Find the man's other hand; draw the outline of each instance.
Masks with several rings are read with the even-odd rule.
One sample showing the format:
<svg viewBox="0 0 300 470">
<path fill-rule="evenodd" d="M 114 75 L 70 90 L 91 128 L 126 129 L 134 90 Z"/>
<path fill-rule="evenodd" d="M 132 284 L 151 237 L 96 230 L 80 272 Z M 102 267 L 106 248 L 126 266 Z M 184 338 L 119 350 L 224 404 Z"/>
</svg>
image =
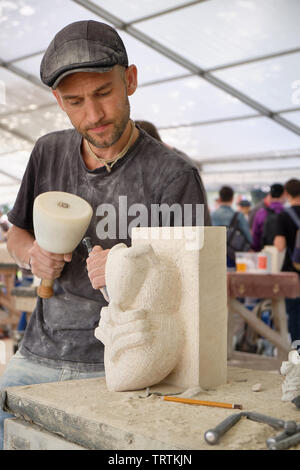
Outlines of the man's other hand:
<svg viewBox="0 0 300 470">
<path fill-rule="evenodd" d="M 103 250 L 101 246 L 97 245 L 98 246 L 94 246 L 87 259 L 87 265 L 88 275 L 92 285 L 93 289 L 100 289 L 106 285 L 105 278 L 105 267 L 108 254 L 110 250 L 109 249 Z"/>
</svg>

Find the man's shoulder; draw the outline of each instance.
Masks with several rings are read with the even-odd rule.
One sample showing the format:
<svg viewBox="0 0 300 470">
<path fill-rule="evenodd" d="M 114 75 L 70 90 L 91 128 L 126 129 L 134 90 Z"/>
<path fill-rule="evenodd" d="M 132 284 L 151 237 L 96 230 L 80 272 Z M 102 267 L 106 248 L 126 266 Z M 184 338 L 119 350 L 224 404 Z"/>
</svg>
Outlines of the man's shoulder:
<svg viewBox="0 0 300 470">
<path fill-rule="evenodd" d="M 244 233 L 246 229 L 247 231 L 248 226 L 248 222 L 243 213 L 239 211 L 238 212 L 237 218 L 238 220 L 239 226 L 242 230 Z"/>
<path fill-rule="evenodd" d="M 255 215 L 258 216 L 266 215 L 268 212 L 269 209 L 270 211 L 273 210 L 268 207 L 262 207 L 258 209 Z"/>
<path fill-rule="evenodd" d="M 229 225 L 235 213 L 234 211 L 231 207 L 227 206 L 222 206 L 222 205 L 214 211 L 211 216 L 212 218 L 213 223 L 217 224 L 215 225 L 222 224 Z"/>
<path fill-rule="evenodd" d="M 288 232 L 293 231 L 294 227 L 295 227 L 295 223 L 292 217 L 289 213 L 289 208 L 284 208 L 277 216 L 277 225 L 279 228 L 287 233 Z M 296 211 L 296 215 L 300 218 L 300 205 L 299 207 L 299 211 Z"/>
<path fill-rule="evenodd" d="M 49 147 L 54 146 L 55 148 L 57 144 L 61 146 L 69 145 L 72 140 L 77 137 L 78 137 L 78 132 L 74 129 L 64 129 L 66 130 L 54 131 L 46 134 L 42 136 L 37 140 L 36 145 L 38 148 L 41 147 L 45 147 L 45 146 Z"/>
<path fill-rule="evenodd" d="M 238 214 L 237 217 L 239 220 L 243 220 L 243 221 L 247 219 L 245 218 L 244 214 L 240 211 L 235 212 Z"/>
<path fill-rule="evenodd" d="M 293 212 L 296 216 L 296 217 L 300 218 L 300 206 L 290 206 L 292 207 L 284 208 L 278 215 L 278 219 L 283 223 L 290 223 L 292 219 L 292 216 L 290 215 L 290 211 L 294 211 Z"/>
<path fill-rule="evenodd" d="M 151 165 L 159 165 L 161 169 L 168 172 L 181 171 L 191 171 L 196 167 L 192 164 L 192 160 L 186 155 L 183 152 L 168 146 L 164 143 L 157 140 L 142 131 L 143 144 L 145 152 L 144 154 L 146 160 L 149 157 Z"/>
<path fill-rule="evenodd" d="M 254 216 L 254 223 L 260 223 L 264 222 L 264 221 L 268 214 L 267 207 L 260 207 L 256 212 Z"/>
<path fill-rule="evenodd" d="M 167 168 L 170 165 L 173 170 L 177 170 L 182 172 L 187 171 L 194 171 L 192 170 L 197 168 L 196 167 L 192 162 L 186 154 L 180 153 L 173 149 L 167 147 L 163 157 L 165 159 Z"/>
<path fill-rule="evenodd" d="M 218 208 L 217 208 L 215 212 L 219 213 L 223 213 L 234 214 L 236 213 L 232 207 L 228 205 L 222 205 L 222 202 Z"/>
</svg>

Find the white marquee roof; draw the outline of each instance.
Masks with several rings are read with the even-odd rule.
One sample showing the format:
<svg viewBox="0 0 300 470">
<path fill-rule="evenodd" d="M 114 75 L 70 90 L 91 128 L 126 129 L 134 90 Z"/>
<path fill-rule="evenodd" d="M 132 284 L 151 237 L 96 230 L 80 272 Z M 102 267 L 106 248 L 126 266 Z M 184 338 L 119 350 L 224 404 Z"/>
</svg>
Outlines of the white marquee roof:
<svg viewBox="0 0 300 470">
<path fill-rule="evenodd" d="M 13 202 L 31 150 L 36 138 L 50 131 L 71 127 L 68 119 L 58 108 L 49 90 L 40 83 L 39 66 L 43 53 L 57 31 L 71 22 L 86 19 L 97 19 L 111 24 L 117 28 L 126 45 L 130 63 L 135 63 L 139 71 L 139 88 L 131 98 L 132 118 L 152 121 L 158 128 L 164 141 L 180 149 L 201 164 L 203 179 L 207 189 L 217 188 L 224 183 L 232 184 L 238 189 L 285 181 L 292 177 L 300 177 L 300 0 L 294 0 L 106 0 L 0 0 L 0 204 Z"/>
</svg>

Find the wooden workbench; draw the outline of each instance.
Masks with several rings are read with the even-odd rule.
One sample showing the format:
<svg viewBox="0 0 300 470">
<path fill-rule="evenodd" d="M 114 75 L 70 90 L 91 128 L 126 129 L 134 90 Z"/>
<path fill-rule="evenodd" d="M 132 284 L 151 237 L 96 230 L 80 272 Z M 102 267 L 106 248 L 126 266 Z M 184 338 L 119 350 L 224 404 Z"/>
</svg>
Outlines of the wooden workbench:
<svg viewBox="0 0 300 470">
<path fill-rule="evenodd" d="M 0 321 L 0 326 L 8 325 L 14 328 L 18 323 L 20 317 L 20 313 L 17 309 L 15 305 L 15 301 L 14 297 L 11 292 L 14 286 L 17 272 L 19 268 L 13 259 L 8 252 L 5 243 L 1 242 L 0 245 L 0 279 L 2 286 L 0 290 L 0 304 L 7 309 L 7 316 L 1 316 Z"/>
<path fill-rule="evenodd" d="M 30 286 L 19 286 L 15 287 L 11 290 L 11 294 L 14 298 L 15 302 L 15 308 L 20 311 L 24 311 L 31 315 L 36 306 L 37 300 L 37 286 Z"/>
<path fill-rule="evenodd" d="M 286 359 L 291 347 L 288 335 L 285 301 L 285 297 L 294 298 L 300 296 L 300 285 L 297 273 L 289 272 L 283 272 L 276 274 L 265 274 L 239 273 L 231 272 L 227 274 L 228 294 L 228 359 L 239 358 L 240 360 L 247 359 L 249 355 L 238 352 L 232 351 L 233 321 L 233 315 L 238 314 L 253 330 L 276 346 L 278 350 L 278 354 L 276 358 L 268 358 L 258 355 L 254 355 L 264 361 L 273 362 L 275 368 L 279 366 L 282 361 Z M 249 297 L 260 299 L 270 299 L 274 324 L 274 328 L 271 328 L 259 318 L 256 316 L 255 311 L 249 311 L 239 299 Z"/>
<path fill-rule="evenodd" d="M 104 378 L 97 378 L 8 388 L 1 396 L 6 410 L 14 414 L 18 420 L 5 420 L 5 449 L 43 449 L 68 448 L 121 450 L 174 449 L 172 450 L 195 449 L 217 450 L 222 449 L 266 449 L 266 439 L 279 433 L 268 425 L 251 421 L 244 418 L 222 437 L 218 445 L 212 447 L 204 441 L 204 431 L 214 427 L 228 416 L 241 410 L 235 410 L 168 402 L 157 396 L 151 395 L 146 398 L 145 390 L 130 392 L 108 392 Z M 228 382 L 214 390 L 204 391 L 197 395 L 197 399 L 242 404 L 243 410 L 255 411 L 282 419 L 300 421 L 300 411 L 290 402 L 281 402 L 281 386 L 283 379 L 278 373 L 237 368 L 233 367 L 228 369 Z M 167 393 L 179 391 L 173 387 L 165 385 L 159 385 L 149 390 Z M 261 385 L 261 391 L 255 392 L 251 389 L 258 381 Z"/>
</svg>

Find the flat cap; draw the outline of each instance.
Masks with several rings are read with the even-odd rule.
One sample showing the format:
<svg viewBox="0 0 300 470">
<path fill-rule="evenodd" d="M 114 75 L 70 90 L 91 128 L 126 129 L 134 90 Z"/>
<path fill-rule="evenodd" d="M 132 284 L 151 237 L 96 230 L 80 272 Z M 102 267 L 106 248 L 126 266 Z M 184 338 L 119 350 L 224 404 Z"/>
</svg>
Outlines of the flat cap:
<svg viewBox="0 0 300 470">
<path fill-rule="evenodd" d="M 115 65 L 128 66 L 128 56 L 123 41 L 115 29 L 104 23 L 91 20 L 74 22 L 70 24 L 57 33 L 49 45 L 42 59 L 40 70 L 40 74 L 42 82 L 54 89 L 65 76 L 77 72 L 106 72 L 111 70 Z"/>
<path fill-rule="evenodd" d="M 241 207 L 250 207 L 251 205 L 250 201 L 246 199 L 241 199 L 243 200 L 239 201 L 238 205 Z"/>
</svg>

